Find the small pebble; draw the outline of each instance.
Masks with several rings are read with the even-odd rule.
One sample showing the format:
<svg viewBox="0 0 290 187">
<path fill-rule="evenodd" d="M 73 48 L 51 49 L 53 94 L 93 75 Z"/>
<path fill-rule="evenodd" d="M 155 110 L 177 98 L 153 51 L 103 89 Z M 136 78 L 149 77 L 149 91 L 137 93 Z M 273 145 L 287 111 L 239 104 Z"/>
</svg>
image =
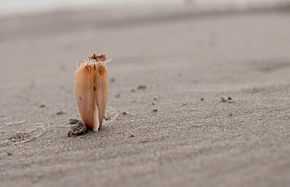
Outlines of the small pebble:
<svg viewBox="0 0 290 187">
<path fill-rule="evenodd" d="M 158 112 L 158 109 L 153 109 L 152 112 Z"/>
<path fill-rule="evenodd" d="M 200 97 L 200 101 L 204 101 L 204 100 L 203 96 L 201 99 Z"/>
<path fill-rule="evenodd" d="M 115 97 L 116 98 L 120 98 L 121 95 L 120 94 L 116 94 Z"/>
<path fill-rule="evenodd" d="M 155 106 L 156 105 L 153 101 L 152 104 L 152 106 Z"/>
<path fill-rule="evenodd" d="M 130 90 L 131 93 L 135 93 L 136 91 L 134 88 Z"/>
<path fill-rule="evenodd" d="M 221 97 L 221 102 L 226 103 L 234 103 L 233 99 L 231 98 L 233 97 L 223 97 L 225 96 Z"/>
<path fill-rule="evenodd" d="M 157 101 L 159 99 L 157 97 L 153 97 L 153 101 Z"/>
<path fill-rule="evenodd" d="M 69 124 L 76 124 L 80 121 L 78 119 L 69 119 Z"/>
<path fill-rule="evenodd" d="M 134 134 L 130 134 L 129 137 L 130 138 L 132 138 L 136 136 Z"/>
<path fill-rule="evenodd" d="M 55 114 L 57 115 L 64 115 L 66 113 L 62 111 L 60 111 Z"/>
<path fill-rule="evenodd" d="M 47 105 L 42 104 L 38 107 L 43 108 L 47 107 L 45 106 Z"/>
<path fill-rule="evenodd" d="M 225 103 L 226 101 L 227 103 L 227 98 L 223 96 L 223 97 L 220 98 L 221 102 Z"/>
<path fill-rule="evenodd" d="M 229 117 L 232 117 L 234 115 L 231 113 L 229 113 Z"/>
<path fill-rule="evenodd" d="M 144 90 L 148 87 L 145 85 L 140 85 L 136 88 L 139 90 Z"/>
<path fill-rule="evenodd" d="M 12 156 L 13 154 L 11 152 L 7 152 L 7 154 L 8 156 Z"/>
<path fill-rule="evenodd" d="M 122 115 L 127 115 L 128 113 L 129 112 L 124 112 L 126 111 L 122 112 Z"/>
</svg>

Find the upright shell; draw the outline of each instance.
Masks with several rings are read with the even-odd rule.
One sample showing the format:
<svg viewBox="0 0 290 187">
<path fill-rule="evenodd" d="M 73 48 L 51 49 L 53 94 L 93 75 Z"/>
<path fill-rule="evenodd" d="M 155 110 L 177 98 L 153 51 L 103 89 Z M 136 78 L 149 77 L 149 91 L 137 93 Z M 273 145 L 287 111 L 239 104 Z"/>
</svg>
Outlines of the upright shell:
<svg viewBox="0 0 290 187">
<path fill-rule="evenodd" d="M 78 108 L 82 122 L 88 128 L 97 131 L 102 127 L 102 123 L 105 116 L 108 94 L 108 73 L 106 65 L 107 60 L 106 55 L 102 54 L 93 54 L 86 62 L 82 62 L 78 68 L 75 73 L 75 88 L 74 90 L 77 101 Z"/>
</svg>

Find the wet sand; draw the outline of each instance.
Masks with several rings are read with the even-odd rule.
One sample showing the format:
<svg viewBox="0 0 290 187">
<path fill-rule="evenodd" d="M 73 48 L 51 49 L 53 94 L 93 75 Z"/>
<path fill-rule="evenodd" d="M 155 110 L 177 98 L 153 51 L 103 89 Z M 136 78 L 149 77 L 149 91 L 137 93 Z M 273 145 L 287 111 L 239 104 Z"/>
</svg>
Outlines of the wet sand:
<svg viewBox="0 0 290 187">
<path fill-rule="evenodd" d="M 100 25 L 100 12 L 86 10 L 77 12 L 60 12 L 1 19 L 0 52 L 1 59 L 0 82 L 0 186 L 189 186 L 289 186 L 290 180 L 290 13 L 274 11 L 256 13 L 230 14 L 219 16 L 197 16 L 193 14 L 188 16 L 156 21 L 148 19 L 128 24 L 124 18 L 122 24 Z M 113 118 L 105 124 L 105 128 L 97 134 L 93 133 L 74 138 L 67 137 L 69 118 L 78 118 L 73 95 L 73 73 L 79 61 L 94 51 L 105 51 L 114 59 L 109 65 L 111 80 L 109 106 L 109 111 Z"/>
</svg>

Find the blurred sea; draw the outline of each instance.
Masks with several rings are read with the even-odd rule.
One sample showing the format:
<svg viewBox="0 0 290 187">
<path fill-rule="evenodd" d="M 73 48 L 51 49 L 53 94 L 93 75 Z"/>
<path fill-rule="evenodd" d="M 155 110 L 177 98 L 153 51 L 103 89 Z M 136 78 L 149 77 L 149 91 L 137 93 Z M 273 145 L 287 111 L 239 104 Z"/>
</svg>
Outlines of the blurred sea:
<svg viewBox="0 0 290 187">
<path fill-rule="evenodd" d="M 255 5 L 290 1 L 290 0 L 0 0 L 0 15 L 7 14 L 23 12 L 27 12 L 40 11 L 59 8 L 78 8 L 81 6 L 136 6 L 140 6 L 145 4 L 150 6 L 159 5 L 182 5 L 186 3 L 190 3 L 195 6 L 239 6 L 243 7 L 248 6 L 251 4 L 257 4 Z"/>
</svg>

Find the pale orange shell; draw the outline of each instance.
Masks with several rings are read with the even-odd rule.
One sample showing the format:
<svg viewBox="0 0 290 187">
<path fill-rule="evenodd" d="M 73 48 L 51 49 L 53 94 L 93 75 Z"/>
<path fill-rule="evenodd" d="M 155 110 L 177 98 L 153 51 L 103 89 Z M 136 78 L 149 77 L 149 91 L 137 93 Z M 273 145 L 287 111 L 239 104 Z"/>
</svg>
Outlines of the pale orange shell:
<svg viewBox="0 0 290 187">
<path fill-rule="evenodd" d="M 105 116 L 108 94 L 108 73 L 105 61 L 96 61 L 91 62 L 87 62 L 81 63 L 79 67 L 75 73 L 75 95 L 77 102 L 78 108 L 82 122 L 89 128 L 97 131 L 102 127 L 102 123 Z"/>
</svg>

